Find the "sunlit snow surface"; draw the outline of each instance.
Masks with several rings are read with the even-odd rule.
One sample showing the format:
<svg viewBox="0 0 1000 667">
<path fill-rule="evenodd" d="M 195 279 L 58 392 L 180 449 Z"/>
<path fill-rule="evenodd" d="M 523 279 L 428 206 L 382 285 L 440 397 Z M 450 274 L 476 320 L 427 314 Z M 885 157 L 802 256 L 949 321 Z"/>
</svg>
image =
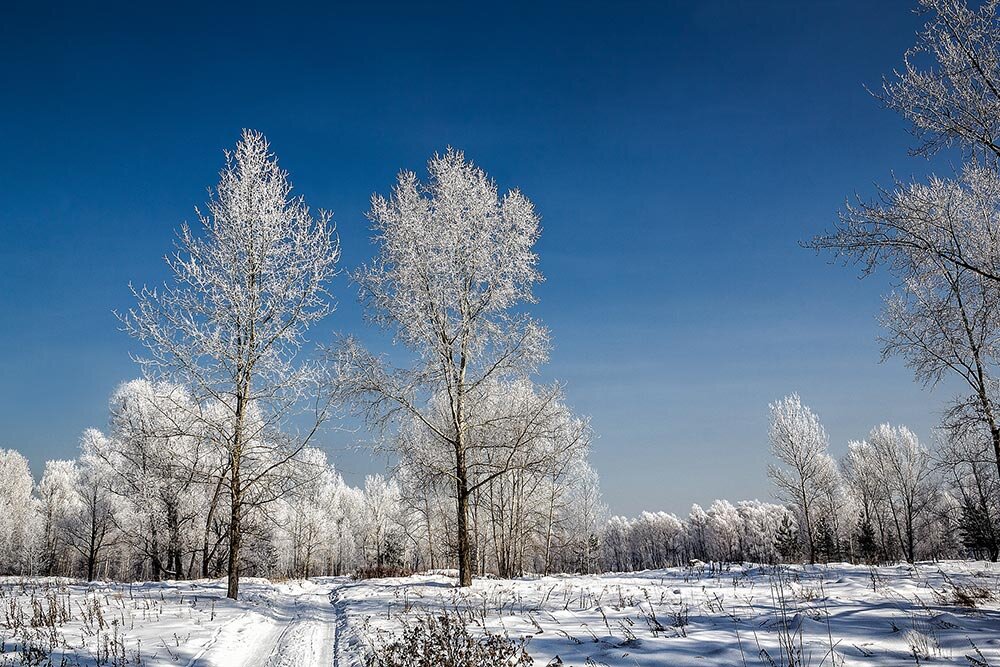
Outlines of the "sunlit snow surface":
<svg viewBox="0 0 1000 667">
<path fill-rule="evenodd" d="M 25 640 L 52 654 L 53 663 L 92 665 L 122 652 L 132 665 L 137 652 L 145 665 L 358 665 L 363 648 L 385 641 L 407 621 L 424 614 L 461 613 L 476 633 L 486 631 L 527 638 L 527 648 L 538 666 L 558 658 L 566 665 L 753 665 L 786 664 L 789 643 L 805 665 L 917 664 L 1000 665 L 1000 568 L 990 563 L 951 562 L 934 564 L 874 568 L 846 565 L 807 567 L 700 566 L 626 574 L 530 577 L 515 580 L 477 579 L 471 589 L 458 590 L 448 573 L 355 582 L 340 577 L 281 583 L 245 579 L 240 603 L 226 600 L 222 581 L 84 585 L 57 579 L 0 579 L 0 625 L 5 645 L 0 664 L 17 664 Z"/>
</svg>

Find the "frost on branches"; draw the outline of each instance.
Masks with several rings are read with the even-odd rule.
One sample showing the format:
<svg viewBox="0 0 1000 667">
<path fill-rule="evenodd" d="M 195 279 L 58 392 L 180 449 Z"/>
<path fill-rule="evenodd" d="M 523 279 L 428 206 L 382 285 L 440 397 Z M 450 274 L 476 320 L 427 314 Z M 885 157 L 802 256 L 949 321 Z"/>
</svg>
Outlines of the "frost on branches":
<svg viewBox="0 0 1000 667">
<path fill-rule="evenodd" d="M 539 220 L 530 201 L 517 190 L 500 195 L 494 182 L 459 151 L 450 150 L 428 161 L 429 180 L 422 184 L 412 172 L 401 172 L 390 197 L 374 196 L 369 214 L 375 228 L 376 260 L 354 274 L 371 320 L 394 332 L 396 340 L 416 353 L 412 367 L 392 370 L 350 338 L 343 343 L 335 360 L 336 383 L 384 435 L 389 449 L 401 453 L 409 466 L 425 467 L 448 479 L 454 490 L 456 513 L 455 535 L 461 586 L 471 585 L 473 566 L 471 499 L 481 485 L 503 476 L 510 469 L 526 469 L 543 464 L 583 439 L 580 427 L 558 435 L 550 413 L 558 400 L 558 388 L 523 388 L 527 378 L 548 356 L 548 332 L 519 308 L 534 301 L 532 286 L 541 279 L 533 246 L 539 234 Z M 533 456 L 525 452 L 541 439 L 551 435 Z M 513 391 L 519 398 L 509 401 L 497 399 Z M 495 455 L 492 463 L 484 462 L 487 451 Z M 485 406 L 503 406 L 496 415 Z M 500 437 L 487 445 L 486 438 Z"/>
<path fill-rule="evenodd" d="M 276 475 L 305 447 L 326 415 L 326 405 L 318 396 L 317 365 L 301 356 L 307 329 L 328 314 L 332 307 L 325 288 L 340 255 L 328 213 L 313 214 L 301 197 L 291 197 L 291 185 L 262 134 L 247 130 L 233 152 L 226 154 L 226 165 L 204 213 L 199 211 L 199 232 L 185 225 L 181 227 L 177 250 L 167 261 L 173 280 L 162 288 L 133 290 L 138 305 L 121 318 L 127 330 L 147 347 L 148 356 L 140 360 L 149 377 L 174 379 L 195 393 L 204 411 L 192 417 L 213 432 L 210 439 L 224 459 L 222 475 L 228 496 L 228 593 L 234 599 L 238 594 L 244 524 L 254 506 L 271 498 Z M 291 416 L 308 406 L 313 410 L 312 423 L 302 435 L 285 428 Z"/>
</svg>

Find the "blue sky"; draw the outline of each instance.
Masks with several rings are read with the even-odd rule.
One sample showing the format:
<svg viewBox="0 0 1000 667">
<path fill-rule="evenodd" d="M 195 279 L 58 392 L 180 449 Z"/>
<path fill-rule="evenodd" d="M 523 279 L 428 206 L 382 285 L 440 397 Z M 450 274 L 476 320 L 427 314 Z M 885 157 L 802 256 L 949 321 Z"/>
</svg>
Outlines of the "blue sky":
<svg viewBox="0 0 1000 667">
<path fill-rule="evenodd" d="M 768 498 L 767 403 L 796 390 L 826 423 L 836 455 L 881 420 L 908 424 L 928 439 L 948 393 L 922 391 L 898 360 L 879 365 L 876 321 L 885 279 L 865 279 L 797 245 L 829 224 L 846 197 L 872 194 L 874 183 L 926 174 L 932 165 L 905 154 L 912 142 L 901 119 L 880 107 L 865 90 L 898 64 L 920 23 L 909 2 L 518 3 L 362 5 L 179 4 L 166 11 L 148 2 L 99 7 L 67 3 L 21 3 L 7 8 L 0 29 L 0 123 L 3 139 L 0 166 L 0 446 L 24 451 L 38 471 L 46 458 L 73 456 L 80 431 L 106 422 L 106 399 L 116 384 L 137 374 L 112 311 L 130 306 L 128 282 L 155 284 L 166 276 L 161 260 L 179 223 L 190 220 L 243 126 L 262 130 L 310 205 L 334 210 L 347 269 L 372 255 L 365 212 L 372 191 L 387 192 L 399 168 L 422 170 L 428 155 L 451 145 L 464 150 L 505 188 L 518 186 L 533 200 L 544 221 L 538 249 L 545 278 L 534 313 L 551 328 L 556 348 L 542 378 L 565 381 L 570 404 L 591 418 L 598 437 L 592 454 L 612 511 L 631 514 L 645 508 L 678 511 L 717 498 Z M 313 335 L 320 340 L 339 330 L 371 338 L 344 277 L 333 286 L 340 307 Z M 330 432 L 324 442 L 348 479 L 357 482 L 384 463 L 349 448 L 351 435 Z"/>
</svg>

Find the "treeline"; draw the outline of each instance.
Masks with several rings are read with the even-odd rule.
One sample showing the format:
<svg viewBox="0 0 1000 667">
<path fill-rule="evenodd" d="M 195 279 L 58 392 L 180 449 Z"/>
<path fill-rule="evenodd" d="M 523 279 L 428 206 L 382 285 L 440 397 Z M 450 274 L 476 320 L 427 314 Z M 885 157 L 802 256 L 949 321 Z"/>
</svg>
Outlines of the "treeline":
<svg viewBox="0 0 1000 667">
<path fill-rule="evenodd" d="M 908 427 L 884 424 L 873 428 L 866 440 L 849 442 L 846 455 L 839 461 L 830 455 L 828 437 L 817 416 L 794 394 L 771 405 L 770 441 L 774 462 L 769 471 L 777 494 L 786 504 L 716 501 L 706 510 L 695 504 L 685 519 L 669 513 L 645 513 L 634 519 L 612 517 L 603 535 L 604 566 L 616 571 L 684 565 L 692 559 L 770 563 L 830 562 L 879 563 L 954 558 L 997 559 L 1000 552 L 1000 485 L 987 433 L 938 431 L 936 447 L 927 448 Z"/>
<path fill-rule="evenodd" d="M 770 441 L 775 461 L 769 472 L 784 503 L 714 501 L 706 510 L 695 504 L 685 518 L 663 512 L 645 512 L 635 518 L 607 517 L 597 475 L 587 461 L 587 429 L 561 406 L 551 417 L 564 428 L 552 428 L 521 454 L 548 464 L 509 468 L 477 487 L 471 498 L 471 541 L 475 573 L 510 577 L 528 573 L 626 571 L 684 565 L 693 560 L 771 563 L 843 561 L 873 563 L 966 557 L 996 560 L 1000 551 L 1000 487 L 986 437 L 949 438 L 944 430 L 935 448 L 926 448 L 908 428 L 879 425 L 862 441 L 853 441 L 839 463 L 830 455 L 828 439 L 818 417 L 794 394 L 771 405 Z M 149 580 L 223 576 L 227 571 L 230 528 L 226 511 L 229 456 L 209 428 L 218 410 L 198 403 L 179 385 L 136 380 L 121 385 L 111 397 L 108 433 L 89 428 L 82 436 L 77 460 L 48 461 L 37 485 L 22 454 L 0 450 L 0 510 L 6 518 L 0 538 L 0 572 L 126 580 Z M 269 578 L 348 574 L 381 575 L 456 567 L 455 488 L 403 461 L 391 477 L 369 476 L 362 489 L 348 486 L 320 450 L 307 446 L 277 466 L 285 451 L 261 439 L 248 453 L 243 473 L 256 479 L 259 492 L 244 499 L 242 573 Z"/>
<path fill-rule="evenodd" d="M 231 457 L 213 429 L 218 422 L 219 408 L 198 402 L 179 385 L 138 380 L 122 384 L 111 396 L 108 432 L 89 429 L 82 434 L 78 459 L 48 461 L 36 485 L 25 457 L 16 451 L 0 449 L 0 574 L 82 576 L 89 579 L 148 580 L 218 577 L 227 574 L 230 536 L 227 482 Z M 302 577 L 356 573 L 383 574 L 456 567 L 455 490 L 403 464 L 392 477 L 368 476 L 362 489 L 347 485 L 319 448 L 303 447 L 289 457 L 286 450 L 262 437 L 250 440 L 241 474 L 254 481 L 254 493 L 243 498 L 241 572 L 255 577 Z M 534 444 L 562 452 L 547 464 L 508 470 L 476 488 L 471 507 L 475 572 L 509 576 L 529 572 L 596 570 L 599 566 L 599 544 L 604 517 L 597 476 L 587 461 L 587 448 L 578 424 L 566 434 L 556 429 Z M 550 438 L 573 435 L 572 448 Z M 556 413 L 574 424 L 562 407 Z"/>
</svg>

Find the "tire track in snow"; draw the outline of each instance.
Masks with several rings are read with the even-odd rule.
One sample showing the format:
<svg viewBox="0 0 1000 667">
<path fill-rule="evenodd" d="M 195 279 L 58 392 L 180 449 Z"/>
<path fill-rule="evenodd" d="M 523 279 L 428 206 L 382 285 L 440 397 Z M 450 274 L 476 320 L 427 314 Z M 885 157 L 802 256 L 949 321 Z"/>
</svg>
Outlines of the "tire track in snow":
<svg viewBox="0 0 1000 667">
<path fill-rule="evenodd" d="M 244 667 L 334 667 L 338 666 L 337 647 L 339 618 L 333 603 L 333 588 L 306 581 L 278 586 L 267 607 L 270 616 L 262 612 L 251 612 L 242 615 L 220 628 L 213 639 L 188 663 L 188 667 L 203 667 L 240 664 Z M 239 653 L 249 654 L 246 658 L 237 662 Z M 234 634 L 231 628 L 235 625 L 242 625 Z M 222 640 L 224 633 L 237 635 Z M 254 643 L 251 647 L 244 644 L 248 639 Z"/>
</svg>

